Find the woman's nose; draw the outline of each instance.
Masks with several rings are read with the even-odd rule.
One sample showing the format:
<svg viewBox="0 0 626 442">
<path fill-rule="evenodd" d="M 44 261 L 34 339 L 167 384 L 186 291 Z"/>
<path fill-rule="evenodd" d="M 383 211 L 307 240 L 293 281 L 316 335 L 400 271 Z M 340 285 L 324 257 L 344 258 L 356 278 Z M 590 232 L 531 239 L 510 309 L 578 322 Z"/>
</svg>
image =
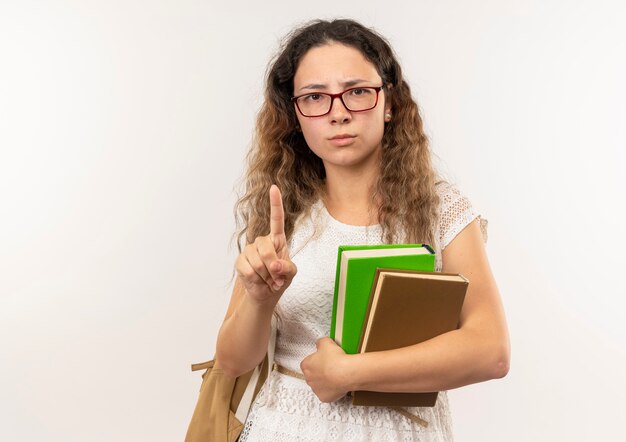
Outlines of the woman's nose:
<svg viewBox="0 0 626 442">
<path fill-rule="evenodd" d="M 329 113 L 332 122 L 345 122 L 351 120 L 351 114 L 349 110 L 345 106 L 343 102 L 340 97 L 334 97 L 331 103 L 331 109 Z"/>
</svg>

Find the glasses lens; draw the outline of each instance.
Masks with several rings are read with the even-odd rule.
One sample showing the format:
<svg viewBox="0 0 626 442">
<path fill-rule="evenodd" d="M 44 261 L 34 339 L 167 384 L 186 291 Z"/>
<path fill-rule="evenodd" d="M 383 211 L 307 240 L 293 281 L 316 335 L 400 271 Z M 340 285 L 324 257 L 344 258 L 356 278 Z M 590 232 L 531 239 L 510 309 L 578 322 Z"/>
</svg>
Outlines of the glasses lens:
<svg viewBox="0 0 626 442">
<path fill-rule="evenodd" d="M 327 113 L 330 108 L 331 99 L 328 95 L 320 94 L 309 94 L 300 97 L 297 99 L 297 103 L 300 110 L 305 116 L 318 116 Z"/>
<path fill-rule="evenodd" d="M 347 91 L 342 95 L 343 101 L 349 110 L 354 111 L 359 111 L 371 109 L 375 106 L 377 97 L 376 90 L 372 88 L 355 88 Z"/>
</svg>

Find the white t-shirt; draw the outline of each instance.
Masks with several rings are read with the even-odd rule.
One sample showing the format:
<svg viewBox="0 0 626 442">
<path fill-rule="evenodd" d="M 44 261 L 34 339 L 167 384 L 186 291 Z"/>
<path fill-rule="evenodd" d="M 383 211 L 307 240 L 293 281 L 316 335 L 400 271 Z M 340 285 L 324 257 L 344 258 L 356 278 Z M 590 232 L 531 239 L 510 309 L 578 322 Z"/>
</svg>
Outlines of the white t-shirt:
<svg viewBox="0 0 626 442">
<path fill-rule="evenodd" d="M 344 397 L 332 403 L 323 403 L 315 395 L 305 381 L 273 371 L 269 376 L 252 407 L 239 442 L 349 441 L 453 441 L 452 423 L 446 391 L 440 392 L 435 407 L 408 408 L 410 412 L 428 421 L 428 428 L 423 427 L 389 408 L 352 406 L 350 398 Z M 355 226 L 344 224 L 332 218 L 319 200 L 314 206 L 310 217 L 302 218 L 297 222 L 289 246 L 291 258 L 298 268 L 298 274 L 284 293 L 276 308 L 280 318 L 278 329 L 275 354 L 275 363 L 300 373 L 300 364 L 303 359 L 316 351 L 315 342 L 320 337 L 329 336 L 338 245 L 382 244 L 381 226 Z M 456 188 L 445 182 L 437 184 L 440 201 L 440 218 L 436 241 L 433 247 L 436 253 L 436 271 L 442 271 L 441 252 L 464 227 L 476 219 L 480 224 L 485 241 L 487 221 L 475 213 L 469 201 Z"/>
</svg>

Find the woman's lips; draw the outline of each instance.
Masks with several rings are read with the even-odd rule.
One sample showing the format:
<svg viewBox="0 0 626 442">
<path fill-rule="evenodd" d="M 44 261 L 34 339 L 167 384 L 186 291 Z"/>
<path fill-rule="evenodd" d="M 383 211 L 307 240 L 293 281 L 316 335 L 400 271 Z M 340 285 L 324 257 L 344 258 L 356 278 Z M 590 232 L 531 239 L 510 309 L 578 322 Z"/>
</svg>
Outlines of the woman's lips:
<svg viewBox="0 0 626 442">
<path fill-rule="evenodd" d="M 350 135 L 345 134 L 347 135 L 341 134 L 343 135 L 338 135 L 328 140 L 334 145 L 337 146 L 344 146 L 349 145 L 353 143 L 356 136 Z"/>
</svg>

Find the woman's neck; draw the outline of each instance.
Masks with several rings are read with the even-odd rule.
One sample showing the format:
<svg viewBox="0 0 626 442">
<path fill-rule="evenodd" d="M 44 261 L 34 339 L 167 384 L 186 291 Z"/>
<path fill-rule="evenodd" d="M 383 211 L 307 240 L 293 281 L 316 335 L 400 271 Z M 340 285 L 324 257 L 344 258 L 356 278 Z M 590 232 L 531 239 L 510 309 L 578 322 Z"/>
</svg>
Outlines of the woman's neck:
<svg viewBox="0 0 626 442">
<path fill-rule="evenodd" d="M 327 173 L 323 201 L 331 216 L 341 222 L 353 225 L 370 225 L 378 223 L 377 210 L 377 205 L 372 201 L 372 197 L 378 176 L 378 170 L 368 169 L 370 170 L 341 170 L 340 172 L 327 169 Z"/>
</svg>

